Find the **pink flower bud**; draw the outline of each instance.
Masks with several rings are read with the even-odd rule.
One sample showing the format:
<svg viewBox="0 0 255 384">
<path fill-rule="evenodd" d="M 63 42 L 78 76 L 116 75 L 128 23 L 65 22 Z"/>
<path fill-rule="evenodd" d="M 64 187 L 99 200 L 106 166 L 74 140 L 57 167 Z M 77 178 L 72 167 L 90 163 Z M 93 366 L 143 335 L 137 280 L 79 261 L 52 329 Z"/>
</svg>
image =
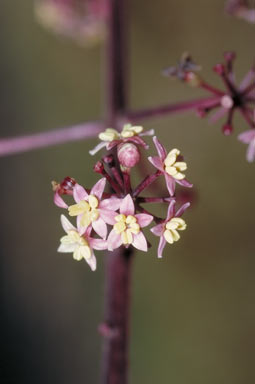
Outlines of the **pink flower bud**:
<svg viewBox="0 0 255 384">
<path fill-rule="evenodd" d="M 131 143 L 125 143 L 118 146 L 117 154 L 119 161 L 121 165 L 127 168 L 131 168 L 135 166 L 140 160 L 140 154 L 139 150 L 136 145 L 135 145 Z"/>
<path fill-rule="evenodd" d="M 217 74 L 222 75 L 223 75 L 223 74 L 225 70 L 224 65 L 222 64 L 216 64 L 213 68 L 213 69 Z"/>
<path fill-rule="evenodd" d="M 225 136 L 227 136 L 231 135 L 233 131 L 233 127 L 229 124 L 225 124 L 224 126 L 223 124 L 222 131 Z"/>
</svg>

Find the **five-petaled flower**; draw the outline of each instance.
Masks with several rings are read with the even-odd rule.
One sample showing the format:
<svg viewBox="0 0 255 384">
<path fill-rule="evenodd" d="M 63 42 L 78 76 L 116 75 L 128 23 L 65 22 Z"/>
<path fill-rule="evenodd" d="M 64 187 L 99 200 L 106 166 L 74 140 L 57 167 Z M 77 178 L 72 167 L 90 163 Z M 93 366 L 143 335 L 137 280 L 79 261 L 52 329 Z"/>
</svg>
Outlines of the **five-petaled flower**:
<svg viewBox="0 0 255 384">
<path fill-rule="evenodd" d="M 109 235 L 108 240 L 108 249 L 113 250 L 121 246 L 122 244 L 126 246 L 132 245 L 136 248 L 143 251 L 147 251 L 148 247 L 146 239 L 141 229 L 149 225 L 153 219 L 152 215 L 142 213 L 140 214 L 135 214 L 135 208 L 134 203 L 132 198 L 129 194 L 121 201 L 120 208 L 120 214 L 115 217 L 115 223 Z"/>
<path fill-rule="evenodd" d="M 178 231 L 182 231 L 186 229 L 186 224 L 184 220 L 180 217 L 184 212 L 190 205 L 190 203 L 184 204 L 175 214 L 175 204 L 176 204 L 175 200 L 172 200 L 169 205 L 166 219 L 159 224 L 151 228 L 151 232 L 155 235 L 160 237 L 158 249 L 158 257 L 161 258 L 165 246 L 167 242 L 172 244 L 180 239 L 180 235 L 179 235 Z"/>
<path fill-rule="evenodd" d="M 173 196 L 175 191 L 175 184 L 176 182 L 181 185 L 185 187 L 192 187 L 192 184 L 185 179 L 185 175 L 182 173 L 187 169 L 187 165 L 180 157 L 180 152 L 177 148 L 172 150 L 167 154 L 166 150 L 162 144 L 159 141 L 154 135 L 153 140 L 158 153 L 158 157 L 148 157 L 149 161 L 160 171 L 164 174 L 168 190 L 171 196 Z"/>
<path fill-rule="evenodd" d="M 99 138 L 101 141 L 94 149 L 89 151 L 90 155 L 94 155 L 103 148 L 110 150 L 120 144 L 129 142 L 137 145 L 141 145 L 143 148 L 148 149 L 148 146 L 140 136 L 151 136 L 155 133 L 153 129 L 147 131 L 143 131 L 143 126 L 133 126 L 130 124 L 125 124 L 121 132 L 119 132 L 112 128 L 108 128 L 103 132 L 99 134 Z"/>
<path fill-rule="evenodd" d="M 248 162 L 253 162 L 255 159 L 255 129 L 251 129 L 251 130 L 246 131 L 238 135 L 238 139 L 242 142 L 249 145 L 248 146 L 246 156 Z"/>
<path fill-rule="evenodd" d="M 73 258 L 78 261 L 82 260 L 84 258 L 89 265 L 93 272 L 96 270 L 96 258 L 92 249 L 101 250 L 107 249 L 107 242 L 101 239 L 97 239 L 90 236 L 92 228 L 88 227 L 84 232 L 81 232 L 80 228 L 76 229 L 64 215 L 61 215 L 61 223 L 63 228 L 66 233 L 67 234 L 60 239 L 60 245 L 57 252 L 66 253 L 73 253 Z"/>
<path fill-rule="evenodd" d="M 107 236 L 107 224 L 113 225 L 115 222 L 115 217 L 117 214 L 115 211 L 119 208 L 120 204 L 120 199 L 114 196 L 108 199 L 101 200 L 106 182 L 106 178 L 102 178 L 94 185 L 89 194 L 86 191 L 81 185 L 77 184 L 74 187 L 73 192 L 73 196 L 76 204 L 68 207 L 69 215 L 72 216 L 77 216 L 77 225 L 80 229 L 83 232 L 88 226 L 92 225 L 92 227 L 97 234 L 105 240 Z"/>
</svg>

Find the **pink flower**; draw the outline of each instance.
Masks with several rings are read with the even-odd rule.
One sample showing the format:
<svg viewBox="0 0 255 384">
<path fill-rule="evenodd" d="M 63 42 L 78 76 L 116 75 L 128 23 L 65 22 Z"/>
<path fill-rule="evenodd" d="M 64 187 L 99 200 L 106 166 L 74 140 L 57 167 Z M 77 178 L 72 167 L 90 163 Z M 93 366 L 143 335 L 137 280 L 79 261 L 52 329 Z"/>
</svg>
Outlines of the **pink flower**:
<svg viewBox="0 0 255 384">
<path fill-rule="evenodd" d="M 246 157 L 248 162 L 253 162 L 255 159 L 255 129 L 251 129 L 251 130 L 246 131 L 238 135 L 238 139 L 242 142 L 249 145 L 247 150 Z"/>
<path fill-rule="evenodd" d="M 159 141 L 155 135 L 153 139 L 155 145 L 159 156 L 157 157 L 148 157 L 149 161 L 159 170 L 164 174 L 168 190 L 171 196 L 173 196 L 175 192 L 175 186 L 176 182 L 181 185 L 185 187 L 192 187 L 193 185 L 185 179 L 185 175 L 182 173 L 187 169 L 187 165 L 184 161 L 179 161 L 178 157 L 180 156 L 180 150 L 176 149 L 171 150 L 168 154 L 163 146 Z"/>
<path fill-rule="evenodd" d="M 61 215 L 61 223 L 63 228 L 66 233 L 67 234 L 60 239 L 60 245 L 57 252 L 64 253 L 73 253 L 73 258 L 78 261 L 82 260 L 84 258 L 89 265 L 93 272 L 96 270 L 96 259 L 94 254 L 93 249 L 100 250 L 107 249 L 107 243 L 105 240 L 92 238 L 90 236 L 92 228 L 90 227 L 86 229 L 84 233 L 80 233 L 70 222 L 64 215 Z"/>
<path fill-rule="evenodd" d="M 97 182 L 91 190 L 89 195 L 84 188 L 80 184 L 76 184 L 73 190 L 73 195 L 74 199 L 77 204 L 68 207 L 69 215 L 72 216 L 77 216 L 77 224 L 78 230 L 82 232 L 91 225 L 94 230 L 98 235 L 104 239 L 106 239 L 107 235 L 107 224 L 113 225 L 115 222 L 116 210 L 119 209 L 120 203 L 120 199 L 113 197 L 107 199 L 101 200 L 105 186 L 106 180 L 104 177 Z"/>
<path fill-rule="evenodd" d="M 148 146 L 140 136 L 151 136 L 154 134 L 154 130 L 152 129 L 148 131 L 143 131 L 143 126 L 133 126 L 130 124 L 125 124 L 121 132 L 111 128 L 107 128 L 104 132 L 99 133 L 99 138 L 101 141 L 94 149 L 89 151 L 90 155 L 94 155 L 103 148 L 110 150 L 119 145 L 125 143 L 132 143 L 135 145 L 141 145 L 143 148 L 148 149 Z"/>
<path fill-rule="evenodd" d="M 153 216 L 146 214 L 135 214 L 135 208 L 134 203 L 130 195 L 127 195 L 122 201 L 120 205 L 120 214 L 115 217 L 115 223 L 113 228 L 109 235 L 108 240 L 108 249 L 112 251 L 113 250 L 121 246 L 122 244 L 126 246 L 132 245 L 138 249 L 146 252 L 148 247 L 146 239 L 141 229 L 142 228 L 149 225 L 153 219 Z"/>
<path fill-rule="evenodd" d="M 163 250 L 167 242 L 171 244 L 174 242 L 179 240 L 180 236 L 178 231 L 186 229 L 186 224 L 184 220 L 180 217 L 184 212 L 190 205 L 190 203 L 184 204 L 175 214 L 175 205 L 176 201 L 172 200 L 169 205 L 166 219 L 161 223 L 152 228 L 151 227 L 151 232 L 155 235 L 160 237 L 158 249 L 158 257 L 161 258 L 162 256 Z"/>
</svg>

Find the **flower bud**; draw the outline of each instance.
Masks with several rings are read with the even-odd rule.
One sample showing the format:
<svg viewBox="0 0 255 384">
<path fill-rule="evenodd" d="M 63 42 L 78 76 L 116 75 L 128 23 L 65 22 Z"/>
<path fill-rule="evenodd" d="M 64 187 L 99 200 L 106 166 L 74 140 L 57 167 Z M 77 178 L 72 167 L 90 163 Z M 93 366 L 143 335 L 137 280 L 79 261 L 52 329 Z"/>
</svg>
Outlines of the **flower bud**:
<svg viewBox="0 0 255 384">
<path fill-rule="evenodd" d="M 213 68 L 213 69 L 217 74 L 222 75 L 224 74 L 225 70 L 225 68 L 223 64 L 216 64 Z"/>
<path fill-rule="evenodd" d="M 125 143 L 118 146 L 117 153 L 118 159 L 120 163 L 123 167 L 130 168 L 134 167 L 140 160 L 140 154 L 139 150 L 135 144 L 131 143 Z"/>
<path fill-rule="evenodd" d="M 233 129 L 232 125 L 228 124 L 225 124 L 224 126 L 223 124 L 222 131 L 225 136 L 228 136 L 232 134 L 233 130 Z"/>
</svg>

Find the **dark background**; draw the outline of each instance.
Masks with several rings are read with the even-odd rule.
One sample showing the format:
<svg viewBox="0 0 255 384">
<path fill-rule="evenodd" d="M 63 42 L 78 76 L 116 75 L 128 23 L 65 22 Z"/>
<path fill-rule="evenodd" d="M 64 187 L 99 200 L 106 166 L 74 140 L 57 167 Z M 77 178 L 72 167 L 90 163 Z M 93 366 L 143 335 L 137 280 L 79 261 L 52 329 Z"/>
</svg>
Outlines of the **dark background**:
<svg viewBox="0 0 255 384">
<path fill-rule="evenodd" d="M 169 148 L 178 147 L 184 153 L 189 166 L 188 175 L 198 191 L 199 199 L 194 208 L 185 214 L 188 227 L 180 242 L 168 247 L 162 260 L 156 258 L 156 241 L 149 254 L 139 253 L 135 259 L 132 293 L 131 382 L 151 384 L 249 384 L 255 381 L 254 355 L 255 343 L 254 272 L 255 268 L 254 221 L 254 165 L 245 161 L 245 146 L 236 140 L 237 133 L 248 128 L 242 119 L 235 118 L 236 131 L 232 137 L 225 137 L 220 133 L 221 123 L 212 125 L 191 113 L 156 120 L 143 124 L 147 128 L 155 128 L 158 136 Z M 104 269 L 103 253 L 98 254 L 98 271 L 92 274 L 85 262 L 74 262 L 71 256 L 56 253 L 62 231 L 59 221 L 60 210 L 53 205 L 50 181 L 70 175 L 89 188 L 99 178 L 91 171 L 95 160 L 87 154 L 96 143 L 96 139 L 87 142 L 73 143 L 0 159 L 1 239 L 2 346 L 1 371 L 2 383 L 71 384 L 95 384 L 99 379 L 101 339 L 96 330 L 102 318 L 103 307 Z M 35 21 L 32 0 L 0 0 L 0 124 L 2 137 L 46 130 L 100 117 L 103 110 L 102 44 L 84 48 L 67 39 L 61 39 L 43 28 Z M 254 26 L 224 15 L 222 0 L 159 0 L 155 2 L 141 0 L 130 2 L 131 33 L 130 46 L 131 55 L 130 98 L 132 107 L 139 108 L 196 97 L 203 93 L 161 76 L 161 70 L 176 61 L 184 50 L 188 50 L 203 67 L 203 76 L 215 84 L 220 84 L 211 67 L 222 59 L 223 51 L 234 49 L 237 53 L 236 72 L 239 80 L 254 62 Z"/>
</svg>

